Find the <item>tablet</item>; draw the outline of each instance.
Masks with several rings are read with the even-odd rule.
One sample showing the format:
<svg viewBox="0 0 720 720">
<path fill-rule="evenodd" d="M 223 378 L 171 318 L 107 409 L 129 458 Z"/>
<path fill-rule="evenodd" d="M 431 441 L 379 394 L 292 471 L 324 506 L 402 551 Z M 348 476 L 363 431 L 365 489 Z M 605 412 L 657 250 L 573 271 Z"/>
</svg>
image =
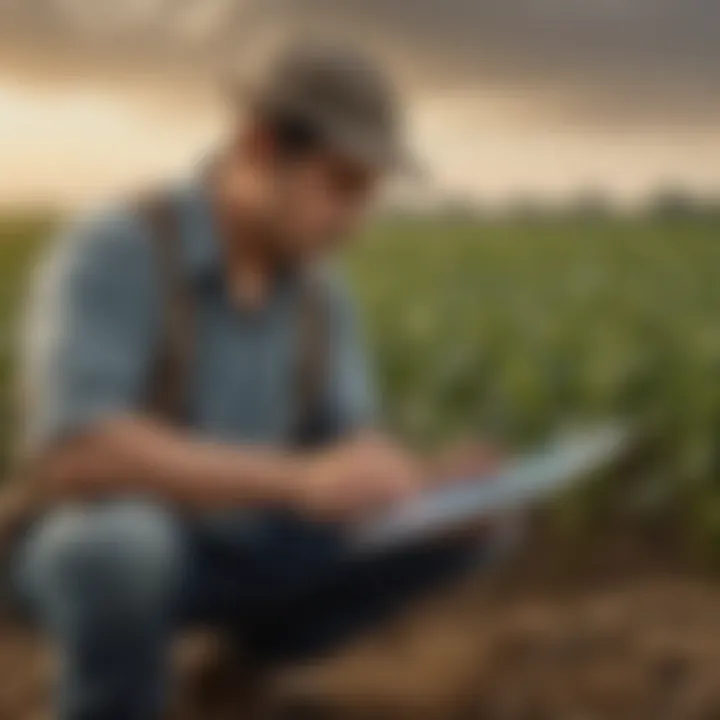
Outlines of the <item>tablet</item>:
<svg viewBox="0 0 720 720">
<path fill-rule="evenodd" d="M 591 477 L 600 470 L 618 460 L 629 444 L 630 434 L 627 429 L 618 425 L 608 425 L 593 429 L 563 434 L 539 450 L 510 461 L 495 476 L 479 478 L 449 478 L 440 482 L 437 488 L 381 516 L 362 523 L 353 530 L 353 540 L 360 550 L 377 551 L 449 534 L 467 525 L 501 514 L 535 505 Z"/>
</svg>

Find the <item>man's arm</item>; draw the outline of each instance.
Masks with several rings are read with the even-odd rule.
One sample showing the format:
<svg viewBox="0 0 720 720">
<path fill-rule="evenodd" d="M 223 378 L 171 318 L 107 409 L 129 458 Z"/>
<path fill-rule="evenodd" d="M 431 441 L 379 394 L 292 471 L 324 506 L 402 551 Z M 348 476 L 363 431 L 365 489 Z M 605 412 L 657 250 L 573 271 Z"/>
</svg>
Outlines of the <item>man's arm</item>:
<svg viewBox="0 0 720 720">
<path fill-rule="evenodd" d="M 330 426 L 329 431 L 336 437 L 348 437 L 378 425 L 378 394 L 370 355 L 359 315 L 352 297 L 340 277 L 328 277 L 331 302 L 329 379 L 325 410 Z M 453 443 L 441 451 L 437 457 L 431 456 L 426 460 L 424 478 L 426 486 L 464 476 L 476 476 L 489 475 L 498 469 L 503 455 L 495 444 L 471 438 Z"/>
<path fill-rule="evenodd" d="M 329 319 L 329 345 L 328 374 L 323 411 L 329 434 L 333 437 L 347 437 L 373 429 L 377 430 L 379 424 L 378 395 L 376 379 L 367 341 L 355 300 L 341 276 L 328 273 L 327 280 L 330 306 Z"/>
<path fill-rule="evenodd" d="M 201 441 L 159 423 L 136 416 L 114 420 L 60 444 L 40 458 L 37 466 L 40 476 L 54 498 L 90 499 L 121 494 L 144 495 L 191 508 L 236 507 L 284 507 L 319 520 L 339 520 L 352 518 L 406 498 L 417 490 L 420 468 L 411 457 L 392 444 L 370 437 L 359 437 L 316 453 L 284 453 L 279 450 Z"/>
<path fill-rule="evenodd" d="M 86 498 L 122 494 L 140 494 L 197 507 L 217 505 L 229 506 L 280 505 L 318 516 L 339 517 L 401 498 L 413 489 L 414 464 L 404 453 L 376 440 L 354 441 L 328 451 L 310 455 L 208 442 L 143 416 L 142 408 L 159 329 L 161 307 L 150 244 L 135 219 L 119 216 L 85 229 L 51 257 L 36 286 L 29 319 L 24 367 L 29 394 L 27 447 L 38 476 L 55 498 Z"/>
<path fill-rule="evenodd" d="M 295 502 L 306 459 L 272 450 L 201 441 L 165 424 L 137 415 L 113 418 L 59 443 L 45 452 L 38 460 L 35 469 L 54 497 L 87 499 L 122 494 L 148 495 L 177 504 L 195 507 L 228 506 L 289 505 Z"/>
</svg>

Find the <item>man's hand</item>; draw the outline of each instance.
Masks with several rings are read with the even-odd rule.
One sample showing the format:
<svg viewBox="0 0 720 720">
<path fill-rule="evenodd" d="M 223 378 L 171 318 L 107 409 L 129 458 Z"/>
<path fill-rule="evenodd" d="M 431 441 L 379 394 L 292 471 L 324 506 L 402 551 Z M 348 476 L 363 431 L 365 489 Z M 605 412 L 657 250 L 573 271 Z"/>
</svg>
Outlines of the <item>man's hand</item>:
<svg viewBox="0 0 720 720">
<path fill-rule="evenodd" d="M 297 480 L 298 495 L 295 504 L 297 510 L 313 519 L 330 520 L 351 520 L 407 499 L 421 489 L 423 484 L 423 466 L 408 453 L 397 446 L 376 436 L 364 436 L 313 455 L 302 461 L 301 475 Z"/>
<path fill-rule="evenodd" d="M 505 455 L 497 446 L 490 443 L 473 440 L 466 440 L 452 444 L 441 452 L 432 463 L 432 475 L 435 482 L 451 481 L 464 478 L 481 478 L 485 476 L 489 477 L 501 467 Z"/>
<path fill-rule="evenodd" d="M 432 480 L 435 486 L 450 485 L 465 480 L 481 483 L 485 480 L 490 480 L 501 468 L 507 456 L 500 446 L 483 440 L 467 439 L 449 445 L 436 456 L 432 463 Z M 455 528 L 444 536 L 444 540 L 485 540 L 496 531 L 505 532 L 501 529 L 508 524 L 508 516 L 497 516 L 497 517 L 472 520 Z"/>
</svg>

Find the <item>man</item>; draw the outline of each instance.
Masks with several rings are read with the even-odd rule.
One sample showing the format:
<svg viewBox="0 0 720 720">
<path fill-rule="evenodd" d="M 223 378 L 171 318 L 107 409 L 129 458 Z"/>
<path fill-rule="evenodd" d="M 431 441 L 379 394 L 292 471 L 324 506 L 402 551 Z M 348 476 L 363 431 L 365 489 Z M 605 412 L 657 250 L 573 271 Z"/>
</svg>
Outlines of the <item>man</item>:
<svg viewBox="0 0 720 720">
<path fill-rule="evenodd" d="M 306 274 L 357 224 L 385 175 L 403 161 L 398 101 L 384 76 L 368 60 L 347 50 L 301 45 L 283 51 L 245 91 L 244 111 L 227 146 L 200 176 L 168 191 L 166 199 L 176 228 L 182 280 L 195 305 L 191 372 L 185 421 L 173 423 L 149 411 L 148 397 L 168 311 L 147 215 L 135 201 L 81 224 L 55 249 L 40 274 L 30 317 L 25 367 L 28 391 L 27 444 L 37 479 L 54 500 L 24 540 L 17 563 L 22 592 L 61 652 L 59 715 L 65 720 L 146 720 L 160 717 L 165 699 L 168 647 L 175 634 L 189 623 L 218 624 L 245 646 L 259 665 L 306 658 L 332 648 L 415 597 L 477 561 L 477 543 L 453 542 L 373 559 L 354 558 L 342 539 L 346 522 L 413 495 L 425 482 L 425 467 L 415 456 L 377 431 L 372 385 L 350 302 L 336 281 L 320 275 L 326 298 L 327 344 L 318 413 L 321 445 L 301 447 L 294 432 L 294 365 L 301 340 L 298 319 Z"/>
</svg>

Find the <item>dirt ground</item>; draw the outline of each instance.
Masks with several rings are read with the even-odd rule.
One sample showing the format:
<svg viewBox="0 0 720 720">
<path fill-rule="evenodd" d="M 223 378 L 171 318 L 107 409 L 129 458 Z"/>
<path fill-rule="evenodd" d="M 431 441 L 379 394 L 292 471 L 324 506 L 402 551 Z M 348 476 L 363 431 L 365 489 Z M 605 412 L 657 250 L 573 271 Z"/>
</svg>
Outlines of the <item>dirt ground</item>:
<svg viewBox="0 0 720 720">
<path fill-rule="evenodd" d="M 272 699 L 260 716 L 290 720 L 348 720 L 408 718 L 420 720 L 715 720 L 720 718 L 720 582 L 656 563 L 610 563 L 609 553 L 583 563 L 539 571 L 530 563 L 490 580 L 473 580 L 440 598 L 435 599 L 333 659 L 308 668 L 300 668 L 272 681 L 265 695 Z M 7 623 L 0 625 L 0 720 L 36 720 L 45 719 L 51 660 L 25 632 Z M 185 668 L 176 697 L 172 720 L 226 720 L 252 717 L 240 676 Z"/>
</svg>

